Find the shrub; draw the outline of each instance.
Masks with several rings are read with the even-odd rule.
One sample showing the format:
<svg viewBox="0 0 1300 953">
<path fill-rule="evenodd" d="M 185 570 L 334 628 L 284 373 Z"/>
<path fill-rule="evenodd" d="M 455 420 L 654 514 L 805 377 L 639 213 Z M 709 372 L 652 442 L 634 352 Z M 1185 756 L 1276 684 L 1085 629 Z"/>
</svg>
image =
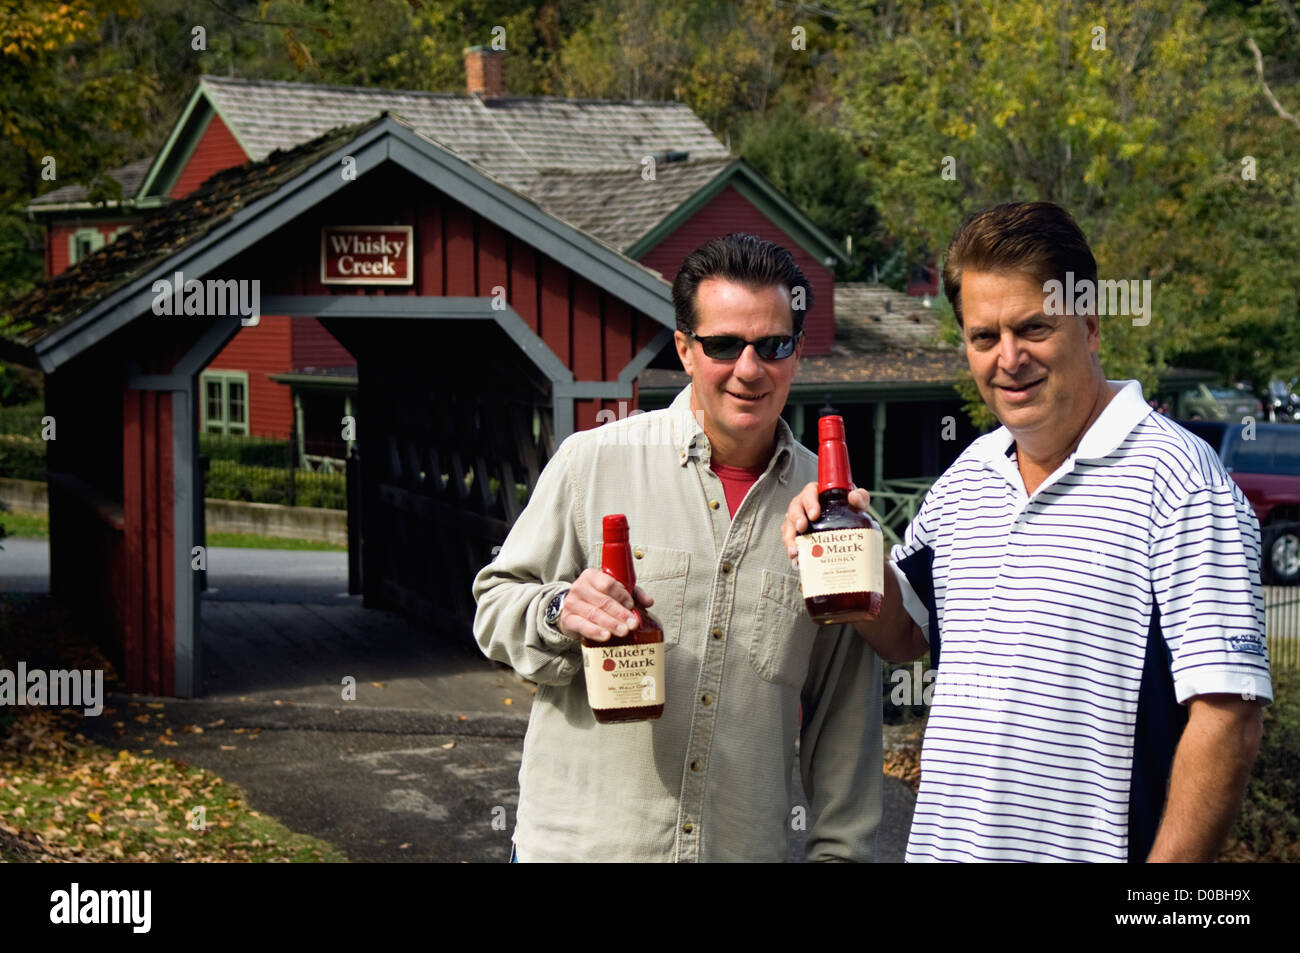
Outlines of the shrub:
<svg viewBox="0 0 1300 953">
<path fill-rule="evenodd" d="M 46 442 L 37 436 L 33 437 L 0 433 L 0 476 L 10 478 L 34 480 L 46 480 Z"/>
<path fill-rule="evenodd" d="M 199 438 L 200 454 L 212 461 L 228 461 L 250 466 L 285 468 L 289 460 L 289 440 L 263 437 L 229 436 L 220 434 L 200 433 Z"/>
<path fill-rule="evenodd" d="M 1288 669 L 1273 672 L 1274 702 L 1263 707 L 1264 734 L 1259 754 L 1244 796 L 1242 807 L 1221 860 L 1244 862 L 1300 862 L 1300 671 Z"/>
<path fill-rule="evenodd" d="M 289 469 L 283 468 L 244 465 L 227 460 L 213 460 L 208 470 L 205 491 L 206 498 L 278 504 L 289 504 Z M 346 477 L 343 473 L 325 474 L 296 470 L 294 474 L 294 505 L 342 509 L 346 509 Z"/>
</svg>

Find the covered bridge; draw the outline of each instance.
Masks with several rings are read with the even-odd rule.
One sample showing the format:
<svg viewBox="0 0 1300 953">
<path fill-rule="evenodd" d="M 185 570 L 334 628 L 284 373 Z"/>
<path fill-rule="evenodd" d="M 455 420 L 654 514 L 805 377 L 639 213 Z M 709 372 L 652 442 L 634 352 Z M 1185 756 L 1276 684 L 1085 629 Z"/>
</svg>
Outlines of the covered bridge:
<svg viewBox="0 0 1300 953">
<path fill-rule="evenodd" d="M 217 175 L 17 303 L 3 354 L 46 372 L 46 412 L 56 418 L 56 439 L 48 445 L 52 593 L 105 632 L 131 691 L 192 697 L 199 683 L 197 546 L 201 545 L 201 488 L 196 439 L 198 373 L 255 314 L 318 319 L 357 361 L 359 382 L 360 511 L 365 604 L 431 616 L 471 614 L 470 582 L 521 508 L 517 484 L 530 489 L 559 439 L 624 401 L 635 407 L 637 374 L 670 342 L 673 319 L 668 284 L 660 274 L 567 222 L 388 113 Z M 365 282 L 337 284 L 340 270 Z"/>
</svg>

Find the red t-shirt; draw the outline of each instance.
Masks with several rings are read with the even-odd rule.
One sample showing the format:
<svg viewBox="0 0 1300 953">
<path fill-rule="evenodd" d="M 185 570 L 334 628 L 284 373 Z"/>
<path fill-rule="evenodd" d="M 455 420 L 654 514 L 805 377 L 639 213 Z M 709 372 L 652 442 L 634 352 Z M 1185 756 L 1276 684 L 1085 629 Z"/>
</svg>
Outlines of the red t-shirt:
<svg viewBox="0 0 1300 953">
<path fill-rule="evenodd" d="M 726 501 L 730 515 L 733 517 L 749 489 L 765 471 L 766 465 L 748 468 L 723 465 L 710 461 L 710 467 L 718 476 L 723 484 Z"/>
</svg>

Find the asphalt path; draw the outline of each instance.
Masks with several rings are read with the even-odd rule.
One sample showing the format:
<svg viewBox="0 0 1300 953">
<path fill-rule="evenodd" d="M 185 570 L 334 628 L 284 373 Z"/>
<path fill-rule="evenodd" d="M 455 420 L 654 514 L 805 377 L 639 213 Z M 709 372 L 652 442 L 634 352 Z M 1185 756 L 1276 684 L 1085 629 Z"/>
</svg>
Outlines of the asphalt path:
<svg viewBox="0 0 1300 953">
<path fill-rule="evenodd" d="M 466 659 L 462 647 L 408 637 L 409 657 L 400 655 L 397 633 L 388 641 L 357 628 L 369 662 L 392 667 L 380 677 L 359 668 L 357 701 L 323 703 L 323 688 L 298 686 L 288 677 L 279 685 L 251 685 L 198 701 L 114 695 L 100 718 L 86 718 L 84 732 L 108 746 L 174 758 L 212 770 L 244 789 L 253 808 L 276 817 L 293 830 L 327 839 L 355 862 L 506 862 L 518 799 L 518 776 L 531 693 L 528 684 L 481 658 Z M 292 602 L 320 617 L 312 636 L 322 640 L 331 620 L 346 620 L 361 611 L 346 595 L 346 554 L 335 552 L 235 549 L 209 549 L 207 601 L 213 626 L 223 614 L 240 613 L 251 631 L 259 620 L 293 617 Z M 0 591 L 48 592 L 48 543 L 9 539 L 0 553 Z M 886 776 L 884 818 L 878 840 L 878 860 L 901 861 L 914 799 L 906 785 Z M 264 655 L 260 661 L 272 671 L 299 672 L 303 665 Z M 790 860 L 802 861 L 804 832 L 790 832 Z M 276 656 L 278 641 L 266 634 L 259 650 Z M 806 806 L 795 772 L 796 802 Z M 147 726 L 136 721 L 138 713 L 151 716 Z M 183 730 L 187 725 L 203 727 L 201 734 Z M 170 726 L 170 745 L 159 741 Z"/>
<path fill-rule="evenodd" d="M 178 759 L 211 770 L 244 788 L 251 807 L 275 817 L 293 830 L 317 836 L 335 845 L 353 862 L 463 862 L 502 863 L 508 859 L 518 800 L 518 777 L 526 719 L 515 716 L 474 715 L 464 720 L 438 712 L 388 709 L 165 700 L 161 710 L 147 707 L 150 698 L 114 696 L 100 719 L 86 719 L 85 733 L 106 745 Z M 883 819 L 877 842 L 877 861 L 901 862 L 915 798 L 897 779 L 885 777 Z M 791 831 L 788 859 L 802 862 L 805 832 Z M 135 721 L 136 714 L 149 714 L 153 720 L 145 727 Z M 796 803 L 807 807 L 795 774 Z M 168 746 L 159 748 L 159 739 L 171 727 Z M 201 734 L 183 730 L 189 724 L 203 728 Z"/>
</svg>

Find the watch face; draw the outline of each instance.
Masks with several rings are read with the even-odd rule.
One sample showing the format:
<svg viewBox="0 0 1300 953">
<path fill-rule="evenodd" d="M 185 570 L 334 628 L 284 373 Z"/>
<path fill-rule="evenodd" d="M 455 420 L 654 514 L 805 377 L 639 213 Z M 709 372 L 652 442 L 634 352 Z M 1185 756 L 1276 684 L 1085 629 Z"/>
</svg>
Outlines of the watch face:
<svg viewBox="0 0 1300 953">
<path fill-rule="evenodd" d="M 555 595 L 547 606 L 546 615 L 546 620 L 548 624 L 555 625 L 558 621 L 560 613 L 561 604 L 563 599 L 563 593 Z"/>
</svg>

